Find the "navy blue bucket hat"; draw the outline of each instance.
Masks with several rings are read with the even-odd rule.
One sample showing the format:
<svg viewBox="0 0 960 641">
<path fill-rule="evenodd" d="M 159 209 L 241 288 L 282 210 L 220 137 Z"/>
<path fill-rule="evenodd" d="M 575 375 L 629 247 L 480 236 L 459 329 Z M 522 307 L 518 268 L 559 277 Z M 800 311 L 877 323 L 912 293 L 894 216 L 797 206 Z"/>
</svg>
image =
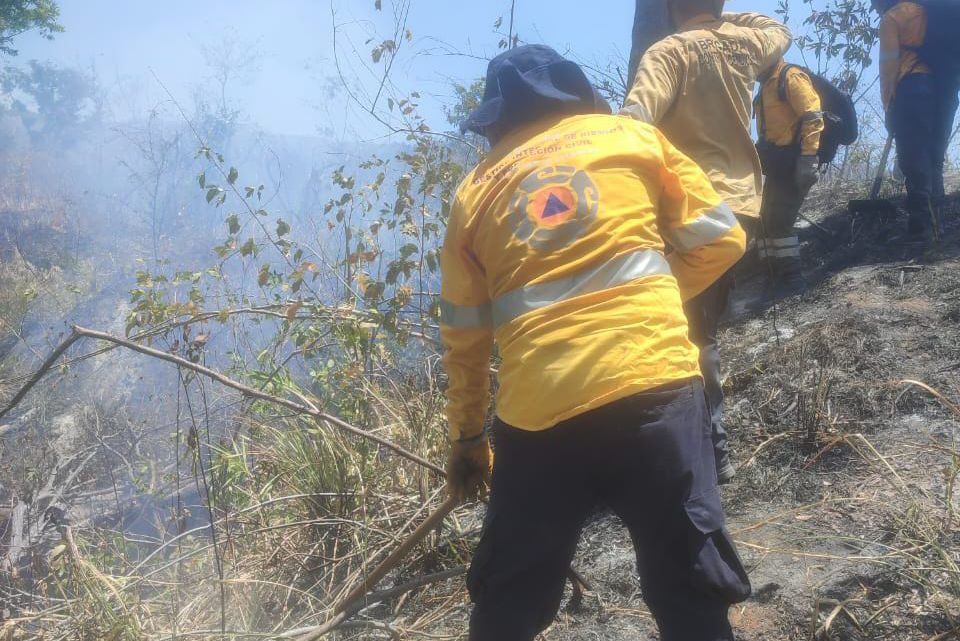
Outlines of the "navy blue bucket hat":
<svg viewBox="0 0 960 641">
<path fill-rule="evenodd" d="M 580 67 L 575 63 L 564 58 L 553 49 L 544 45 L 523 45 L 500 54 L 489 63 L 482 102 L 461 125 L 461 132 L 471 131 L 482 135 L 494 125 L 507 129 L 550 115 L 596 113 L 610 113 L 610 107 L 596 91 Z"/>
</svg>

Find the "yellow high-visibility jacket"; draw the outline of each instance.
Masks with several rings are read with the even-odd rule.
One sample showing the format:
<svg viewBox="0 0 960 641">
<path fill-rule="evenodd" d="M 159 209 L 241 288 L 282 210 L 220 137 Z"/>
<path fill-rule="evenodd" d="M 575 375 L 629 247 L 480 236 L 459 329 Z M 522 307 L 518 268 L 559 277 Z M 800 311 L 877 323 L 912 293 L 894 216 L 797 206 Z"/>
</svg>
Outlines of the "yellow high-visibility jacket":
<svg viewBox="0 0 960 641">
<path fill-rule="evenodd" d="M 790 31 L 777 21 L 758 14 L 726 14 L 719 20 L 711 15 L 699 16 L 683 26 L 678 33 L 667 37 L 650 47 L 641 59 L 633 85 L 621 113 L 658 127 L 675 146 L 699 164 L 710 178 L 717 192 L 737 214 L 759 217 L 762 176 L 760 163 L 751 134 L 751 117 L 754 86 L 761 73 L 774 65 L 792 44 Z"/>
<path fill-rule="evenodd" d="M 490 358 L 495 339 L 501 356 L 497 413 L 504 422 L 521 429 L 542 430 L 581 413 L 655 386 L 699 375 L 697 347 L 690 343 L 681 301 L 698 294 L 735 263 L 744 251 L 745 237 L 732 212 L 720 199 L 701 170 L 668 142 L 656 129 L 619 116 L 581 115 L 541 122 L 518 130 L 500 142 L 460 185 L 451 211 L 441 255 L 441 336 L 445 346 L 444 364 L 448 375 L 448 421 L 452 439 L 473 437 L 482 431 L 489 400 Z M 664 239 L 673 249 L 667 254 Z"/>
<path fill-rule="evenodd" d="M 896 93 L 896 88 L 900 80 L 910 73 L 931 73 L 929 67 L 918 59 L 916 48 L 923 44 L 926 33 L 926 13 L 924 8 L 916 2 L 902 1 L 895 5 L 885 13 L 881 20 L 879 32 L 880 46 L 880 73 L 881 95 L 885 110 L 889 108 Z"/>
<path fill-rule="evenodd" d="M 801 155 L 815 155 L 819 150 L 821 134 L 825 128 L 820 97 L 816 91 L 809 75 L 802 69 L 794 66 L 788 69 L 784 78 L 785 100 L 780 97 L 780 80 L 786 63 L 782 59 L 762 83 L 755 110 L 759 131 L 762 138 L 773 145 L 784 147 L 792 145 L 799 140 Z"/>
</svg>

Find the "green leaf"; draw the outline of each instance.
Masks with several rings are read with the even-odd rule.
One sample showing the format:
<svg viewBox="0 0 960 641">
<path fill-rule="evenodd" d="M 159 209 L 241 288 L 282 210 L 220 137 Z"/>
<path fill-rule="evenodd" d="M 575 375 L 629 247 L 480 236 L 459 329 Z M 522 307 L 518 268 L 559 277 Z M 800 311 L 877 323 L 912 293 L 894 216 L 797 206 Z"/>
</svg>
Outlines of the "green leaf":
<svg viewBox="0 0 960 641">
<path fill-rule="evenodd" d="M 200 172 L 197 178 L 198 183 L 201 189 L 205 188 L 206 184 L 206 179 L 205 172 Z"/>
<path fill-rule="evenodd" d="M 234 167 L 230 167 L 227 179 L 229 184 L 233 185 L 236 181 L 238 177 L 238 170 Z"/>
<path fill-rule="evenodd" d="M 207 203 L 211 203 L 220 193 L 220 188 L 215 186 L 207 190 L 206 199 Z"/>
<path fill-rule="evenodd" d="M 247 256 L 253 254 L 256 250 L 256 244 L 253 238 L 249 238 L 240 249 L 240 254 L 243 256 Z"/>
<path fill-rule="evenodd" d="M 278 236 L 282 236 L 290 232 L 290 226 L 286 222 L 281 219 L 279 219 L 277 223 L 277 229 L 276 231 Z"/>
<path fill-rule="evenodd" d="M 226 219 L 228 226 L 228 230 L 231 235 L 239 232 L 241 227 L 239 221 L 238 214 L 233 214 Z"/>
</svg>

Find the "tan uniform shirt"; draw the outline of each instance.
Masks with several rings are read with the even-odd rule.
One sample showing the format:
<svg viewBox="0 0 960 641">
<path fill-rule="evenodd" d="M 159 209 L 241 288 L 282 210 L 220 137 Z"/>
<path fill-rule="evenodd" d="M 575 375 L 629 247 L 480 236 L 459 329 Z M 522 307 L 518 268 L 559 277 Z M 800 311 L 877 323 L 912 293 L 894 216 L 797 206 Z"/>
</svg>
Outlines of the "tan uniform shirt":
<svg viewBox="0 0 960 641">
<path fill-rule="evenodd" d="M 653 45 L 641 59 L 635 80 L 621 113 L 657 126 L 675 146 L 700 165 L 710 178 L 716 191 L 737 214 L 759 217 L 762 179 L 760 163 L 751 134 L 751 116 L 754 86 L 760 74 L 774 65 L 790 47 L 792 39 L 789 29 L 772 19 L 757 13 L 725 14 L 720 20 L 706 14 L 691 20 L 678 32 Z"/>
</svg>

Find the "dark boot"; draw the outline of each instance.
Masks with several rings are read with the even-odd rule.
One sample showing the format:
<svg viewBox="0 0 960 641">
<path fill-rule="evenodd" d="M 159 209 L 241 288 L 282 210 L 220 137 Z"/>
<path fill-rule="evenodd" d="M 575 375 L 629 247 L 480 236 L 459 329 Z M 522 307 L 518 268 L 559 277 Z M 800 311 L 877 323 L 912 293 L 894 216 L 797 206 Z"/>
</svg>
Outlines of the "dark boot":
<svg viewBox="0 0 960 641">
<path fill-rule="evenodd" d="M 788 256 L 773 260 L 772 270 L 774 277 L 774 297 L 783 298 L 803 293 L 806 288 L 806 283 L 802 273 L 802 264 L 799 256 Z"/>
<path fill-rule="evenodd" d="M 767 298 L 775 300 L 801 293 L 805 288 L 805 283 L 802 275 L 800 253 L 800 243 L 797 236 L 787 236 L 778 238 L 759 239 L 760 254 L 764 261 L 764 272 L 768 278 Z"/>
<path fill-rule="evenodd" d="M 907 226 L 907 236 L 905 239 L 905 249 L 908 256 L 918 256 L 926 252 L 933 244 L 933 226 L 928 222 L 922 221 L 914 217 L 911 213 Z"/>
<path fill-rule="evenodd" d="M 908 221 L 906 242 L 914 248 L 921 248 L 926 249 L 931 245 L 934 239 L 933 211 L 929 198 L 923 203 L 908 203 Z"/>
</svg>

